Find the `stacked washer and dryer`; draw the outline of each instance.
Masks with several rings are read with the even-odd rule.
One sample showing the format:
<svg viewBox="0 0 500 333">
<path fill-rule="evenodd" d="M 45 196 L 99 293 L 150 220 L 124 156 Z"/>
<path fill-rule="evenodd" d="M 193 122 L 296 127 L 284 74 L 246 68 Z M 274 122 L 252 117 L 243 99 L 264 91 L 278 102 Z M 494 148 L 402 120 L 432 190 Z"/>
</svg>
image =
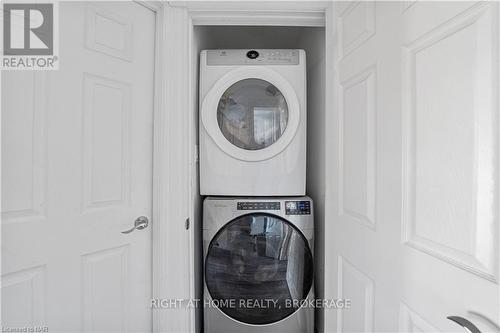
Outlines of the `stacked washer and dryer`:
<svg viewBox="0 0 500 333">
<path fill-rule="evenodd" d="M 314 331 L 314 309 L 307 306 L 307 301 L 314 300 L 313 271 L 313 248 L 314 220 L 312 199 L 305 197 L 306 159 L 306 59 L 304 50 L 288 49 L 228 50 L 202 50 L 200 59 L 200 194 L 208 196 L 204 201 L 203 210 L 204 300 L 204 333 L 280 333 L 306 333 Z"/>
</svg>

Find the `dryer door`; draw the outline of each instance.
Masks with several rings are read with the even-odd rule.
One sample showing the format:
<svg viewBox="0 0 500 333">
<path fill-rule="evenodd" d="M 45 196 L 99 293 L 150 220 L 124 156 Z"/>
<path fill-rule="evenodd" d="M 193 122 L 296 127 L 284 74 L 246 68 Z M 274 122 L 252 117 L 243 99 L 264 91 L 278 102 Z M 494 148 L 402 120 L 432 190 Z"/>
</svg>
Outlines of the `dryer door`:
<svg viewBox="0 0 500 333">
<path fill-rule="evenodd" d="M 204 99 L 201 113 L 203 125 L 211 137 L 224 152 L 238 159 L 248 161 L 256 161 L 268 159 L 284 150 L 292 140 L 298 128 L 300 115 L 299 103 L 295 91 L 287 81 L 277 73 L 269 69 L 254 67 L 246 67 L 229 72 L 217 82 Z"/>
<path fill-rule="evenodd" d="M 274 323 L 287 317 L 296 311 L 299 307 L 300 301 L 306 298 L 311 288 L 313 280 L 313 257 L 307 241 L 301 232 L 289 222 L 274 215 L 259 213 L 254 213 L 238 217 L 223 227 L 212 240 L 209 246 L 205 262 L 205 281 L 210 295 L 220 310 L 230 317 L 244 323 L 258 325 Z"/>
</svg>

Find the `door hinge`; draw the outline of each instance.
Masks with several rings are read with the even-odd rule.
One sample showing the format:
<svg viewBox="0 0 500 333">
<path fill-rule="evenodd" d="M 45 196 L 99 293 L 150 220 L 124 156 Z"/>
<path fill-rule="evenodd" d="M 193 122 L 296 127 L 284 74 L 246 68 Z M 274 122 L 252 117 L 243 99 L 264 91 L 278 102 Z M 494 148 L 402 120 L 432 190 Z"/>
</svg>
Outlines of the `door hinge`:
<svg viewBox="0 0 500 333">
<path fill-rule="evenodd" d="M 189 230 L 190 226 L 190 218 L 187 218 L 185 221 L 185 229 L 188 230 Z"/>
</svg>

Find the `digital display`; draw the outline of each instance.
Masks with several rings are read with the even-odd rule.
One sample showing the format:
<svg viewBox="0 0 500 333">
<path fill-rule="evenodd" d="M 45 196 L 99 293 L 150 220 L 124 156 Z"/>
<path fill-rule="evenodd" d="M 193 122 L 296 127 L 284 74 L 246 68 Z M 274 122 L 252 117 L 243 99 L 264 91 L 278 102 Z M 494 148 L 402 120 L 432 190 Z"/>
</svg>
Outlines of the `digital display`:
<svg viewBox="0 0 500 333">
<path fill-rule="evenodd" d="M 311 214 L 310 205 L 310 201 L 286 201 L 285 204 L 286 214 L 289 215 L 307 215 Z"/>
</svg>

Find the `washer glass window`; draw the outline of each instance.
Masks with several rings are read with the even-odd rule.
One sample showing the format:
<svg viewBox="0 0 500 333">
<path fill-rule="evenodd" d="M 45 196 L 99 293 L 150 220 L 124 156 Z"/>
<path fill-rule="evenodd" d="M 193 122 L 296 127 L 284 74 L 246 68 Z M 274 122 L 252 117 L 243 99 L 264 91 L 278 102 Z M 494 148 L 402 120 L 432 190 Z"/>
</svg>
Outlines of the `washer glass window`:
<svg viewBox="0 0 500 333">
<path fill-rule="evenodd" d="M 288 107 L 285 99 L 279 89 L 272 84 L 264 80 L 252 78 L 239 81 L 228 88 L 221 97 L 219 101 L 217 113 L 217 119 L 219 127 L 225 138 L 237 147 L 247 150 L 258 150 L 263 149 L 273 144 L 281 137 L 285 130 L 288 120 Z"/>
<path fill-rule="evenodd" d="M 260 213 L 255 213 L 242 216 L 232 221 L 220 230 L 210 243 L 205 262 L 205 279 L 208 290 L 216 306 L 227 315 L 234 319 L 249 324 L 260 325 L 272 323 L 287 317 L 296 311 L 299 307 L 300 301 L 306 298 L 312 285 L 313 277 L 313 260 L 311 251 L 305 238 L 302 233 L 287 221 L 277 216 Z"/>
</svg>

